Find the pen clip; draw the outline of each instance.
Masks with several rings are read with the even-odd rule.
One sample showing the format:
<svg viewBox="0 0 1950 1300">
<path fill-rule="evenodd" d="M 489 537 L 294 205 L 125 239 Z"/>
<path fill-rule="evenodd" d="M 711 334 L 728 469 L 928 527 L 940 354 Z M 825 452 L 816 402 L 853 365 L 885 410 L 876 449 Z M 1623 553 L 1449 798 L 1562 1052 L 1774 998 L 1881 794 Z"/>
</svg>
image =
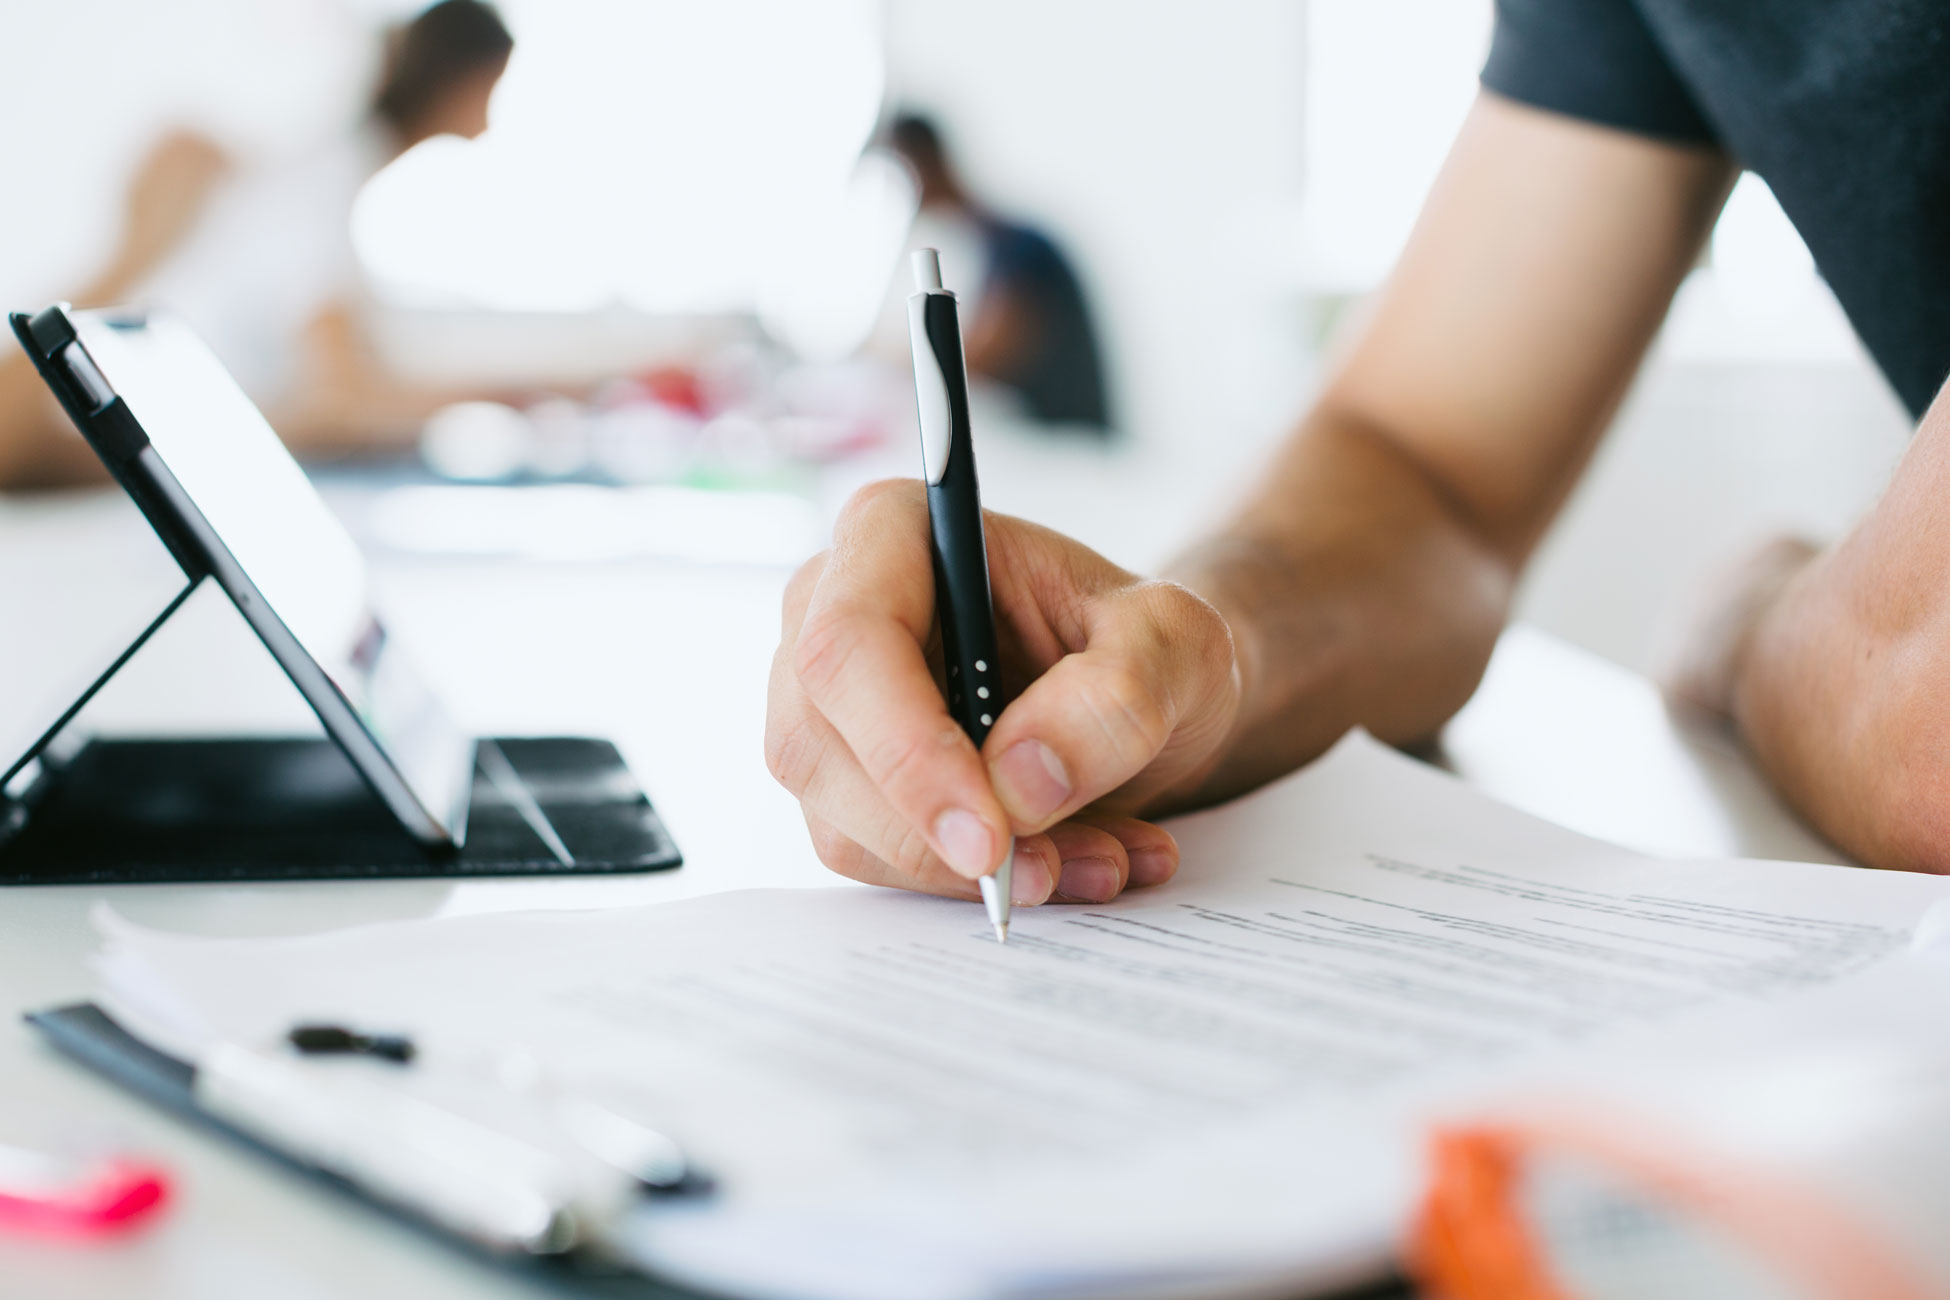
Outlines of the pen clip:
<svg viewBox="0 0 1950 1300">
<path fill-rule="evenodd" d="M 938 252 L 931 248 L 914 249 L 911 260 L 917 291 L 907 299 L 918 419 L 925 479 L 930 485 L 943 482 L 952 448 L 953 416 L 949 367 L 961 368 L 958 316 L 953 295 L 943 288 Z M 938 340 L 930 330 L 929 312 L 936 314 L 938 326 L 947 337 Z M 957 376 L 964 394 L 966 385 L 965 373 Z"/>
<path fill-rule="evenodd" d="M 929 336 L 926 319 L 931 294 L 918 293 L 909 298 L 910 331 L 917 409 L 924 474 L 928 484 L 940 484 L 946 472 L 952 444 L 952 411 L 948 379 L 942 358 Z"/>
</svg>

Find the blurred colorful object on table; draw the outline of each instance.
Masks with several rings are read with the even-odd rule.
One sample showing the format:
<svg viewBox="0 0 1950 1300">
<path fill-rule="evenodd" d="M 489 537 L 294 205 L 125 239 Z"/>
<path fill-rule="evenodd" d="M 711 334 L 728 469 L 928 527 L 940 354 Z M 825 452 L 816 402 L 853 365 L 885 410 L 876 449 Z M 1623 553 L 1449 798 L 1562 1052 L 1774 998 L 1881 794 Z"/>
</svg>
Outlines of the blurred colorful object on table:
<svg viewBox="0 0 1950 1300">
<path fill-rule="evenodd" d="M 154 1217 L 169 1201 L 171 1184 L 166 1171 L 141 1161 L 117 1157 L 87 1160 L 10 1147 L 0 1147 L 0 1231 L 23 1235 L 65 1238 L 89 1238 L 123 1233 Z"/>
</svg>

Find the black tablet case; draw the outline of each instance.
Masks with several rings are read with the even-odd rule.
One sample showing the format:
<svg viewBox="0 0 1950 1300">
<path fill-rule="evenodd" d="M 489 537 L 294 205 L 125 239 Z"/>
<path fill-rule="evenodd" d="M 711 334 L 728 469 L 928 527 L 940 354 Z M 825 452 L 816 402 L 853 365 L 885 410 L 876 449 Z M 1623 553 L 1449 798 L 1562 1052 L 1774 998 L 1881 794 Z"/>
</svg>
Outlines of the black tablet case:
<svg viewBox="0 0 1950 1300">
<path fill-rule="evenodd" d="M 0 885 L 215 881 L 639 872 L 678 867 L 682 856 L 612 743 L 588 738 L 510 738 L 496 741 L 569 850 L 574 865 L 561 865 L 494 783 L 477 772 L 466 843 L 458 853 L 428 850 L 408 836 L 336 745 L 326 738 L 95 739 L 45 777 L 8 828 L 0 827 Z"/>
</svg>

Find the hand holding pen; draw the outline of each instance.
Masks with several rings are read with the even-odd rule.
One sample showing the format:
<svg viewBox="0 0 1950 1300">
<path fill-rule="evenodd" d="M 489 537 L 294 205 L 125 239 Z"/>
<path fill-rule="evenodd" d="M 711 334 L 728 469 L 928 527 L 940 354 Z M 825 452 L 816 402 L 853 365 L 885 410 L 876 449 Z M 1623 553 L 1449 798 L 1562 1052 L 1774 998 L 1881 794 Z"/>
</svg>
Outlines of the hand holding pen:
<svg viewBox="0 0 1950 1300">
<path fill-rule="evenodd" d="M 1140 819 L 1144 811 L 1193 798 L 1232 730 L 1240 692 L 1230 632 L 1213 607 L 1176 584 L 1143 580 L 1055 532 L 992 512 L 982 517 L 999 662 L 990 699 L 1004 699 L 979 746 L 952 712 L 928 653 L 938 623 L 930 503 L 925 485 L 909 480 L 873 484 L 856 495 L 841 515 L 832 549 L 803 566 L 786 591 L 783 640 L 773 663 L 766 753 L 772 772 L 802 803 L 815 848 L 830 869 L 857 880 L 973 899 L 1014 842 L 1009 898 L 1019 907 L 1049 900 L 1103 902 L 1129 887 L 1163 883 L 1177 868 L 1177 847 L 1167 832 Z"/>
</svg>

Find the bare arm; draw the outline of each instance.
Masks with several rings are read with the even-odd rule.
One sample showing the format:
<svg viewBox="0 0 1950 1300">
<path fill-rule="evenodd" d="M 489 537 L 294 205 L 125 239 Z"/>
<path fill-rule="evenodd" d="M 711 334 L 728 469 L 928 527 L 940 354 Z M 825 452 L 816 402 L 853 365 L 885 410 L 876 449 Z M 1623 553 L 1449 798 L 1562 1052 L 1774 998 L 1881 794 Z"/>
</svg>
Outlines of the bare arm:
<svg viewBox="0 0 1950 1300">
<path fill-rule="evenodd" d="M 1713 222 L 1733 177 L 1720 154 L 1659 144 L 1483 96 L 1468 117 L 1397 269 L 1312 410 L 1232 525 L 1182 559 L 1173 573 L 1224 613 L 1238 643 L 1245 690 L 1237 728 L 1200 799 L 1232 794 L 1306 761 L 1356 723 L 1398 743 L 1428 738 L 1472 693 L 1504 621 L 1513 581 L 1582 471 Z"/>
<path fill-rule="evenodd" d="M 1950 397 L 1941 392 L 1926 414 L 1884 497 L 1840 544 L 1806 562 L 1759 616 L 1733 664 L 1733 709 L 1750 749 L 1792 804 L 1819 830 L 1859 860 L 1877 866 L 1950 873 L 1950 595 L 1945 584 L 1950 562 Z"/>
</svg>

